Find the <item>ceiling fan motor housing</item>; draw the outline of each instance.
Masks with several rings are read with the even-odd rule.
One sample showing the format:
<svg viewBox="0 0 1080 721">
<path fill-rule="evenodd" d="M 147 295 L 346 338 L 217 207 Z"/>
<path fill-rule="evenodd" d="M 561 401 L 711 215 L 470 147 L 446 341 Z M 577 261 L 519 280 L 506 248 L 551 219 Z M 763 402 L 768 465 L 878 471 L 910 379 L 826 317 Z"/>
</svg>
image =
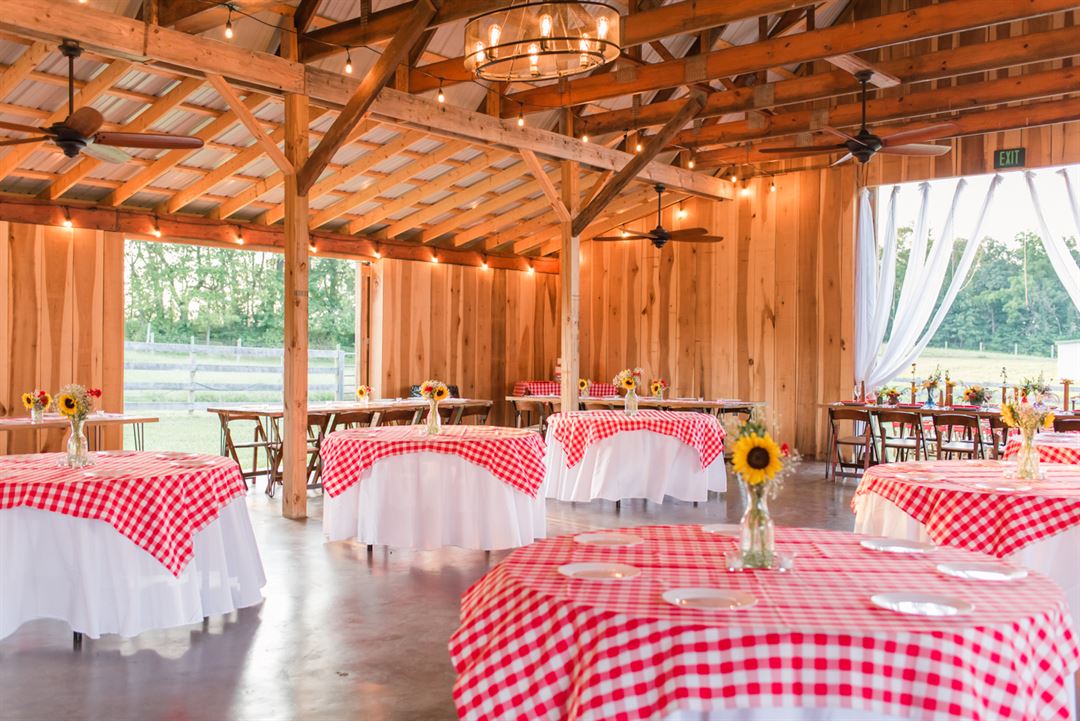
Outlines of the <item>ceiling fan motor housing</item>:
<svg viewBox="0 0 1080 721">
<path fill-rule="evenodd" d="M 50 131 L 55 134 L 53 140 L 56 145 L 61 148 L 66 157 L 76 157 L 87 146 L 88 142 L 86 138 L 63 125 L 58 123 L 50 126 Z"/>
</svg>

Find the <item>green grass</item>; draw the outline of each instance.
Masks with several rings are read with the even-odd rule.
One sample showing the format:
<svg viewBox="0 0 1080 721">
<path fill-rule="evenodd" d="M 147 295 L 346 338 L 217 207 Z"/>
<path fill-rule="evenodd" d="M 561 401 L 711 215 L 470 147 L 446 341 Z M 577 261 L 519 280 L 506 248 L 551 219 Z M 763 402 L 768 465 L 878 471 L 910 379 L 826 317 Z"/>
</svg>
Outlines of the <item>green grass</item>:
<svg viewBox="0 0 1080 721">
<path fill-rule="evenodd" d="M 939 365 L 943 373 L 948 370 L 951 378 L 962 386 L 975 383 L 984 384 L 1001 383 L 1001 367 L 1007 368 L 1008 384 L 1018 383 L 1024 378 L 1035 378 L 1041 371 L 1049 382 L 1057 384 L 1057 362 L 1055 358 L 983 351 L 959 350 L 939 348 L 926 348 L 917 361 L 917 376 L 924 377 Z M 894 384 L 899 385 L 909 382 L 911 376 L 909 371 L 894 380 Z"/>
<path fill-rule="evenodd" d="M 145 450 L 172 450 L 213 454 L 218 454 L 220 450 L 219 424 L 216 416 L 204 411 L 197 411 L 192 414 L 171 412 L 159 412 L 147 411 L 147 415 L 158 415 L 161 422 L 145 425 Z M 251 424 L 243 424 L 242 431 L 234 432 L 237 440 L 242 436 L 246 441 L 251 434 Z M 125 448 L 134 448 L 133 438 L 130 431 L 126 431 L 124 444 Z"/>
</svg>

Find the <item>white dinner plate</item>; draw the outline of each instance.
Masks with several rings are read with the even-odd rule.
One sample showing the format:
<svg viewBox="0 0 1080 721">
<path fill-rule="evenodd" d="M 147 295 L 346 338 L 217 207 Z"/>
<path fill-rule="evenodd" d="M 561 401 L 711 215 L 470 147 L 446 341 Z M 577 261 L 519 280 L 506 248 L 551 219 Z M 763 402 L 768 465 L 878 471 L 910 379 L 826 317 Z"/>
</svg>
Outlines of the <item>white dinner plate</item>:
<svg viewBox="0 0 1080 721">
<path fill-rule="evenodd" d="M 1022 492 L 1032 490 L 1032 485 L 1020 483 L 1012 484 L 978 482 L 973 484 L 973 487 L 983 490 L 988 490 L 998 492 Z"/>
<path fill-rule="evenodd" d="M 937 564 L 937 570 L 946 575 L 970 580 L 993 581 L 1015 580 L 1025 578 L 1028 574 L 1027 569 L 1016 567 L 1001 563 L 993 562 L 955 562 Z"/>
<path fill-rule="evenodd" d="M 619 547 L 634 546 L 643 543 L 643 539 L 637 535 L 609 532 L 591 533 L 581 534 L 574 537 L 574 541 L 578 544 L 612 547 Z"/>
<path fill-rule="evenodd" d="M 162 460 L 170 460 L 189 459 L 196 458 L 197 454 L 184 452 L 168 451 L 164 451 L 155 454 L 155 458 Z"/>
<path fill-rule="evenodd" d="M 603 581 L 609 581 L 629 579 L 640 575 L 640 569 L 626 564 L 604 563 L 571 563 L 557 567 L 559 573 L 570 578 Z"/>
<path fill-rule="evenodd" d="M 937 617 L 951 616 L 969 614 L 974 611 L 974 605 L 969 602 L 952 597 L 918 592 L 890 592 L 877 594 L 871 596 L 871 602 L 878 607 L 901 614 Z"/>
<path fill-rule="evenodd" d="M 663 592 L 662 597 L 666 602 L 679 607 L 715 611 L 732 610 L 751 607 L 757 603 L 757 599 L 749 593 L 742 591 L 713 588 L 676 588 Z"/>
<path fill-rule="evenodd" d="M 897 478 L 908 481 L 918 483 L 932 483 L 945 480 L 945 476 L 936 473 L 916 472 L 906 472 L 897 474 Z"/>
<path fill-rule="evenodd" d="M 881 537 L 883 538 L 868 538 L 860 541 L 860 545 L 864 548 L 877 551 L 884 552 L 904 554 L 919 554 L 931 552 L 936 548 L 933 544 L 907 540 Z"/>
<path fill-rule="evenodd" d="M 740 526 L 737 524 L 705 524 L 700 527 L 704 532 L 721 536 L 737 538 L 740 534 Z"/>
</svg>

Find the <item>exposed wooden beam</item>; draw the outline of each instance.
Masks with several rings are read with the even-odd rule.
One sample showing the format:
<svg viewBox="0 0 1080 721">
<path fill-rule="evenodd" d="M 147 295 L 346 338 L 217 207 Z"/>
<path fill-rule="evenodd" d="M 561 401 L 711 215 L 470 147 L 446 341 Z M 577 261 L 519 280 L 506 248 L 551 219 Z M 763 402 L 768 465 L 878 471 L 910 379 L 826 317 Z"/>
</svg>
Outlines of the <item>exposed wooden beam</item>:
<svg viewBox="0 0 1080 721">
<path fill-rule="evenodd" d="M 295 172 L 294 166 L 252 113 L 246 106 L 236 92 L 222 76 L 212 74 L 207 76 L 208 82 L 234 113 L 239 120 L 252 135 L 256 143 L 283 173 L 290 174 Z"/>
<path fill-rule="evenodd" d="M 141 209 L 125 208 L 104 208 L 76 202 L 65 203 L 22 198 L 0 194 L 0 220 L 27 224 L 60 226 L 67 212 L 75 227 L 121 233 L 128 237 L 149 240 L 157 239 L 152 233 L 156 223 L 162 234 L 161 241 L 254 251 L 283 252 L 285 227 L 220 221 L 188 215 L 156 214 Z M 406 260 L 429 261 L 432 249 L 414 244 L 375 240 L 325 231 L 311 231 L 310 238 L 322 255 L 360 260 L 373 260 L 379 257 Z M 490 267 L 525 271 L 529 264 L 527 259 L 506 255 L 486 255 L 468 250 L 439 249 L 440 263 L 479 267 L 486 261 Z M 557 273 L 557 262 L 542 261 L 535 266 L 536 272 Z M 243 244 L 238 243 L 238 230 L 242 233 Z"/>
<path fill-rule="evenodd" d="M 631 74 L 580 78 L 561 85 L 551 85 L 529 89 L 507 96 L 511 102 L 542 107 L 573 106 L 620 96 L 728 76 L 753 73 L 761 69 L 810 61 L 997 24 L 1075 8 L 1077 0 L 1025 0 L 1021 2 L 974 0 L 951 0 L 946 2 L 802 33 L 720 50 L 693 57 L 641 67 Z"/>
<path fill-rule="evenodd" d="M 854 54 L 847 54 L 825 58 L 827 62 L 836 67 L 846 71 L 852 75 L 868 69 L 872 74 L 868 83 L 874 86 L 881 88 L 895 87 L 903 82 L 900 78 L 882 69 L 878 64 L 870 62 Z"/>
<path fill-rule="evenodd" d="M 977 73 L 1029 63 L 1050 61 L 1074 55 L 1080 44 L 1080 26 L 1075 25 L 1026 35 L 884 61 L 876 64 L 879 69 L 900 78 L 903 83 L 915 83 L 959 75 Z M 771 83 L 760 87 L 744 88 L 710 95 L 699 117 L 706 118 L 858 93 L 858 86 L 847 72 L 835 71 Z M 575 132 L 595 135 L 632 129 L 662 125 L 682 106 L 680 100 L 642 106 L 636 113 L 629 109 L 594 114 L 577 118 Z"/>
<path fill-rule="evenodd" d="M 957 137 L 1007 131 L 1080 120 L 1080 98 L 1067 98 L 998 109 L 966 112 L 946 119 L 955 127 L 950 131 L 943 132 L 935 139 L 942 140 Z M 772 154 L 763 153 L 759 150 L 770 145 L 764 144 L 737 148 L 729 148 L 704 152 L 697 156 L 699 164 L 704 167 L 717 167 L 731 164 L 773 162 L 784 160 Z M 902 131 L 920 129 L 941 123 L 943 119 L 929 119 L 877 126 L 874 132 L 886 135 Z M 808 145 L 807 150 L 813 149 L 815 145 Z"/>
<path fill-rule="evenodd" d="M 47 43 L 41 42 L 35 42 L 28 46 L 24 52 L 6 69 L 0 79 L 0 99 L 6 98 L 19 84 L 29 76 L 49 53 L 51 49 Z"/>
<path fill-rule="evenodd" d="M 376 97 L 394 75 L 397 67 L 407 56 L 410 50 L 424 32 L 429 22 L 436 12 L 436 7 L 431 0 L 418 0 L 409 12 L 402 25 L 377 60 L 375 64 L 367 73 L 324 137 L 298 174 L 298 188 L 303 195 L 312 187 L 337 151 L 344 145 L 349 134 L 369 110 Z"/>
<path fill-rule="evenodd" d="M 293 24 L 297 32 L 302 34 L 308 31 L 317 13 L 322 0 L 300 0 L 293 17 Z"/>
<path fill-rule="evenodd" d="M 1046 98 L 1080 91 L 1080 68 L 1062 68 L 975 83 L 937 88 L 909 94 L 879 98 L 867 101 L 867 115 L 872 124 L 971 109 L 1006 103 Z M 678 133 L 672 143 L 685 147 L 698 147 L 778 137 L 816 131 L 824 125 L 843 128 L 858 126 L 861 120 L 861 103 L 851 102 L 828 109 L 791 112 L 769 117 L 765 128 L 755 128 L 745 121 L 717 124 Z"/>
<path fill-rule="evenodd" d="M 561 368 L 560 391 L 561 408 L 568 412 L 577 408 L 579 394 L 578 383 L 580 368 L 580 244 L 579 232 L 574 231 L 575 220 L 563 220 L 560 224 L 561 235 L 560 274 L 560 304 L 559 308 L 561 337 L 560 350 L 562 364 Z M 580 191 L 579 187 L 580 171 L 579 164 L 565 158 L 560 164 L 562 201 L 570 217 L 574 219 L 579 216 Z M 563 109 L 561 123 L 563 134 L 573 135 L 573 113 L 568 109 Z M 629 176 L 626 182 L 637 173 L 630 168 L 635 164 L 633 159 L 620 172 Z"/>
<path fill-rule="evenodd" d="M 520 154 L 556 215 L 563 222 L 570 222 L 572 219 L 568 210 L 564 204 L 560 194 L 548 176 L 536 154 L 530 150 L 522 149 Z"/>
<path fill-rule="evenodd" d="M 594 220 L 608 203 L 628 184 L 636 177 L 642 167 L 648 163 L 664 148 L 681 128 L 694 117 L 704 104 L 704 97 L 700 94 L 695 93 L 686 100 L 683 107 L 656 135 L 649 138 L 642 151 L 621 169 L 614 176 L 573 219 L 571 227 L 573 236 L 580 236 L 585 227 Z"/>
<path fill-rule="evenodd" d="M 173 26 L 177 30 L 191 34 L 198 34 L 209 30 L 223 27 L 229 18 L 229 10 L 224 4 L 206 0 L 160 0 L 158 3 L 159 25 Z M 249 14 L 271 10 L 280 4 L 280 0 L 230 0 L 230 4 L 237 9 Z M 234 12 L 232 18 L 234 23 L 243 18 Z"/>
</svg>

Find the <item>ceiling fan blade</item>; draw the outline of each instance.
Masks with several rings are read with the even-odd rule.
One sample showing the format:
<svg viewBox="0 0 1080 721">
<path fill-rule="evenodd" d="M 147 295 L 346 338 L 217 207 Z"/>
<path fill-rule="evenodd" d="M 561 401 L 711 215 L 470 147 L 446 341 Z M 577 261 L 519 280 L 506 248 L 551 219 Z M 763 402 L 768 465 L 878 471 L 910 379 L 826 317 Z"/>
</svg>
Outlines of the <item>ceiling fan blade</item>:
<svg viewBox="0 0 1080 721">
<path fill-rule="evenodd" d="M 198 149 L 204 146 L 203 140 L 198 137 L 153 133 L 101 132 L 94 137 L 94 143 L 101 145 L 156 149 Z"/>
<path fill-rule="evenodd" d="M 15 123 L 0 121 L 0 128 L 5 129 L 22 132 L 38 134 L 45 132 L 45 133 L 50 132 L 46 129 Z"/>
<path fill-rule="evenodd" d="M 102 114 L 94 108 L 88 107 L 84 107 L 74 111 L 64 122 L 63 125 L 84 138 L 90 138 L 100 129 L 104 122 L 104 118 Z"/>
<path fill-rule="evenodd" d="M 41 142 L 52 139 L 52 136 L 40 136 L 35 137 L 12 139 L 7 139 L 0 141 L 0 146 L 8 146 Z"/>
<path fill-rule="evenodd" d="M 678 237 L 673 234 L 669 240 L 674 242 L 697 243 L 699 242 L 704 243 L 711 243 L 720 242 L 725 239 L 721 236 L 713 236 L 709 235 L 683 238 Z"/>
<path fill-rule="evenodd" d="M 705 228 L 698 227 L 694 228 L 679 229 L 668 231 L 667 234 L 670 239 L 681 238 L 688 238 L 708 235 L 709 231 Z"/>
<path fill-rule="evenodd" d="M 853 136 L 830 126 L 823 126 L 819 129 L 821 130 L 846 140 L 856 142 L 860 144 L 864 144 Z"/>
<path fill-rule="evenodd" d="M 851 153 L 847 153 L 842 157 L 831 164 L 830 167 L 838 166 L 845 163 L 849 161 L 854 157 Z"/>
<path fill-rule="evenodd" d="M 592 240 L 597 241 L 620 241 L 646 239 L 652 240 L 652 236 L 633 234 L 625 236 L 620 235 L 618 236 L 601 236 L 593 237 Z"/>
<path fill-rule="evenodd" d="M 939 156 L 947 154 L 951 151 L 951 147 L 947 146 L 927 144 L 905 144 L 897 146 L 886 146 L 877 152 L 886 154 L 915 156 Z"/>
<path fill-rule="evenodd" d="M 939 139 L 955 131 L 958 126 L 951 122 L 937 124 L 914 130 L 905 131 L 882 137 L 883 145 L 889 146 L 903 145 L 917 143 L 927 140 Z"/>
<path fill-rule="evenodd" d="M 759 152 L 766 153 L 780 153 L 789 154 L 793 157 L 836 153 L 847 148 L 846 144 L 838 144 L 834 146 L 801 146 L 779 147 L 768 147 L 758 148 Z"/>
<path fill-rule="evenodd" d="M 129 154 L 117 148 L 93 143 L 91 143 L 83 148 L 82 152 L 101 161 L 118 164 L 123 164 L 133 159 Z"/>
</svg>

